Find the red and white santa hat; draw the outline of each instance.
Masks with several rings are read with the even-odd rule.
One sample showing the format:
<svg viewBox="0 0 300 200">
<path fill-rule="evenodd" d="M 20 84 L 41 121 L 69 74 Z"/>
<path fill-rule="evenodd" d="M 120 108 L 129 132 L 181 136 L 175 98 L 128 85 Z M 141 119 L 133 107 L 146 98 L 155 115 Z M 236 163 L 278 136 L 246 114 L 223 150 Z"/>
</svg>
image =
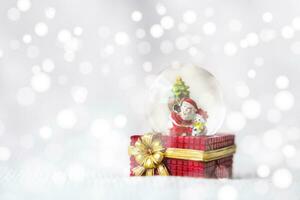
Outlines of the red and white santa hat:
<svg viewBox="0 0 300 200">
<path fill-rule="evenodd" d="M 181 101 L 181 105 L 184 101 L 185 102 L 191 105 L 196 109 L 194 110 L 198 110 L 198 107 L 196 103 L 193 99 L 189 98 L 183 98 Z"/>
</svg>

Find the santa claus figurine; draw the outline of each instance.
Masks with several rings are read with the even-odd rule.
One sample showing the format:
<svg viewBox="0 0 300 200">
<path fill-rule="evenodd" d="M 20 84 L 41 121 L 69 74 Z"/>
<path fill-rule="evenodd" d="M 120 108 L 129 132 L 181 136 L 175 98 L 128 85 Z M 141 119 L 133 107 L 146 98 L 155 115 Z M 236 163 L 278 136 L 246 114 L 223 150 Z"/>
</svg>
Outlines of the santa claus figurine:
<svg viewBox="0 0 300 200">
<path fill-rule="evenodd" d="M 197 114 L 203 116 L 204 119 L 207 119 L 207 113 L 197 106 L 196 102 L 192 99 L 190 98 L 184 98 L 180 101 L 178 109 L 173 109 L 173 110 L 170 115 L 170 118 L 172 123 L 172 127 L 170 130 L 170 134 L 174 136 L 191 136 L 193 131 L 193 127 L 195 118 Z"/>
</svg>

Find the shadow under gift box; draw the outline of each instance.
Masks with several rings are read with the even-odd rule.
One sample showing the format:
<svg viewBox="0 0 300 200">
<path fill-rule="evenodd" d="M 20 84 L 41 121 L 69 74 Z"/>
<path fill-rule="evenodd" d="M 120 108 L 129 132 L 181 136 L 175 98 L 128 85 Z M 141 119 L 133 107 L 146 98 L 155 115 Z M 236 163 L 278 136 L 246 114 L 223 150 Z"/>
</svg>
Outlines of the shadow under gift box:
<svg viewBox="0 0 300 200">
<path fill-rule="evenodd" d="M 192 154 L 197 155 L 201 155 L 202 159 L 192 159 L 194 158 L 183 159 L 186 157 L 170 156 L 164 158 L 162 162 L 168 170 L 169 175 L 174 176 L 202 177 L 207 178 L 231 178 L 232 176 L 233 155 L 235 152 L 235 141 L 234 143 L 235 136 L 232 134 L 223 133 L 219 133 L 211 136 L 168 136 L 160 135 L 159 137 L 161 141 L 164 148 L 168 149 L 183 150 L 192 150 Z M 130 176 L 135 176 L 132 169 L 138 166 L 134 156 L 130 156 Z M 130 145 L 134 146 L 136 141 L 143 135 L 131 135 L 131 141 Z M 185 156 L 190 157 L 194 157 L 188 155 Z M 156 172 L 155 175 L 159 175 Z"/>
</svg>

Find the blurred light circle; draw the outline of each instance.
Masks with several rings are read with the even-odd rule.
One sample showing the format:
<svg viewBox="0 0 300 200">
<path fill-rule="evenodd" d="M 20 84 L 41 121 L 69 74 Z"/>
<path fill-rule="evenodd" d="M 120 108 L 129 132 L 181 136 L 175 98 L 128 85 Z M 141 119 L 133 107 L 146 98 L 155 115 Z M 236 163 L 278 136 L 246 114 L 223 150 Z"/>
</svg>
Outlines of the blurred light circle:
<svg viewBox="0 0 300 200">
<path fill-rule="evenodd" d="M 64 30 L 60 30 L 58 33 L 57 37 L 60 42 L 64 43 L 71 40 L 72 36 L 70 31 L 66 29 L 62 29 Z"/>
<path fill-rule="evenodd" d="M 292 27 L 288 26 L 284 26 L 281 30 L 282 37 L 286 39 L 290 39 L 290 38 L 294 37 L 294 29 Z"/>
<path fill-rule="evenodd" d="M 230 56 L 232 56 L 236 54 L 237 52 L 237 46 L 232 42 L 227 42 L 224 46 L 224 51 L 225 55 Z"/>
<path fill-rule="evenodd" d="M 268 12 L 267 12 L 263 14 L 262 17 L 263 21 L 267 23 L 270 23 L 271 22 L 273 18 L 272 13 Z"/>
<path fill-rule="evenodd" d="M 134 11 L 131 15 L 131 19 L 136 22 L 141 21 L 143 16 L 141 12 L 139 11 Z"/>
<path fill-rule="evenodd" d="M 191 10 L 188 10 L 184 12 L 183 17 L 183 21 L 187 24 L 192 24 L 196 22 L 197 18 L 197 13 L 196 15 L 195 11 Z"/>
<path fill-rule="evenodd" d="M 259 165 L 257 169 L 257 175 L 262 178 L 265 178 L 269 176 L 270 174 L 270 170 L 269 166 L 265 165 Z"/>
<path fill-rule="evenodd" d="M 160 15 L 164 15 L 166 12 L 166 8 L 162 3 L 158 3 L 156 6 L 156 12 Z"/>
<path fill-rule="evenodd" d="M 300 17 L 295 17 L 292 21 L 292 25 L 295 30 L 300 30 Z"/>
<path fill-rule="evenodd" d="M 17 7 L 20 11 L 24 12 L 28 11 L 31 7 L 31 1 L 29 0 L 17 0 Z"/>
<path fill-rule="evenodd" d="M 168 105 L 169 97 L 172 97 L 172 87 L 175 82 L 176 77 L 180 76 L 190 88 L 190 97 L 195 100 L 200 108 L 204 109 L 208 113 L 209 117 L 207 121 L 207 126 L 208 134 L 212 134 L 216 133 L 222 124 L 225 116 L 225 108 L 224 104 L 221 90 L 218 82 L 213 75 L 204 69 L 193 65 L 189 65 L 181 66 L 173 65 L 166 69 L 161 73 L 160 73 L 150 89 L 148 96 L 147 109 L 147 115 L 152 128 L 156 131 L 164 133 L 168 133 L 168 125 L 170 112 Z"/>
<path fill-rule="evenodd" d="M 242 111 L 245 116 L 250 119 L 254 119 L 258 117 L 260 115 L 261 111 L 261 107 L 259 102 L 253 99 L 249 99 L 249 100 L 244 101 L 242 105 Z"/>
<path fill-rule="evenodd" d="M 273 123 L 277 123 L 282 119 L 281 114 L 281 112 L 275 109 L 272 109 L 268 111 L 267 114 L 267 118 L 269 122 Z"/>
<path fill-rule="evenodd" d="M 152 25 L 150 29 L 150 33 L 152 36 L 152 37 L 156 38 L 160 38 L 164 33 L 164 31 L 161 26 L 160 24 L 156 24 Z"/>
<path fill-rule="evenodd" d="M 139 29 L 136 30 L 136 34 L 135 32 L 137 38 L 141 39 L 145 37 L 146 33 L 144 29 L 139 28 Z"/>
<path fill-rule="evenodd" d="M 263 142 L 265 146 L 271 149 L 277 149 L 282 145 L 283 141 L 282 135 L 281 132 L 275 129 L 273 129 L 266 131 L 263 135 Z"/>
<path fill-rule="evenodd" d="M 286 89 L 289 85 L 289 80 L 286 76 L 282 75 L 280 77 L 279 75 L 276 79 L 276 85 L 278 89 Z"/>
<path fill-rule="evenodd" d="M 18 9 L 13 7 L 13 8 L 8 9 L 7 14 L 8 19 L 12 21 L 16 21 L 19 20 L 21 15 L 19 10 Z"/>
<path fill-rule="evenodd" d="M 254 69 L 250 69 L 247 74 L 249 78 L 254 79 L 256 76 L 256 71 Z"/>
<path fill-rule="evenodd" d="M 249 96 L 250 92 L 249 87 L 243 82 L 238 82 L 235 87 L 235 91 L 237 96 L 241 98 L 245 98 Z"/>
<path fill-rule="evenodd" d="M 95 119 L 92 123 L 90 127 L 90 131 L 92 135 L 98 138 L 99 137 L 110 133 L 111 131 L 111 127 L 110 123 L 107 120 L 99 118 L 97 119 Z"/>
<path fill-rule="evenodd" d="M 130 41 L 129 38 L 128 34 L 125 32 L 118 32 L 117 34 L 116 32 L 114 39 L 116 44 L 121 45 L 127 45 L 129 42 Z"/>
<path fill-rule="evenodd" d="M 288 169 L 284 168 L 282 168 L 275 171 L 272 177 L 272 181 L 274 185 L 278 188 L 283 189 L 289 188 L 293 181 L 293 178 L 291 173 Z"/>
<path fill-rule="evenodd" d="M 153 67 L 151 62 L 147 61 L 142 64 L 144 65 L 142 65 L 145 72 L 151 72 L 152 71 L 152 67 Z"/>
<path fill-rule="evenodd" d="M 84 103 L 86 100 L 88 94 L 88 90 L 84 87 L 82 86 L 74 86 L 73 88 L 72 86 L 71 93 L 71 94 L 73 98 L 76 103 Z"/>
<path fill-rule="evenodd" d="M 69 109 L 64 109 L 60 111 L 59 112 L 57 115 L 57 122 L 60 127 L 64 129 L 72 129 L 75 125 L 77 122 L 77 117 L 74 111 Z"/>
<path fill-rule="evenodd" d="M 173 29 L 174 23 L 174 19 L 172 17 L 168 16 L 164 16 L 161 20 L 160 22 L 162 27 L 167 30 L 171 29 L 172 27 Z"/>
<path fill-rule="evenodd" d="M 177 49 L 182 50 L 187 49 L 190 45 L 190 43 L 188 39 L 186 38 L 188 37 L 182 36 L 180 37 L 178 37 L 175 42 L 175 44 Z"/>
<path fill-rule="evenodd" d="M 73 30 L 74 35 L 78 36 L 82 35 L 83 31 L 82 27 L 77 26 L 77 28 L 76 26 Z"/>
<path fill-rule="evenodd" d="M 121 128 L 125 127 L 127 123 L 127 119 L 126 115 L 122 114 L 117 115 L 114 119 L 114 125 L 119 128 Z"/>
<path fill-rule="evenodd" d="M 225 185 L 221 187 L 218 191 L 218 200 L 234 200 L 238 199 L 238 192 L 234 186 L 230 185 Z"/>
<path fill-rule="evenodd" d="M 29 44 L 32 40 L 32 39 L 31 35 L 27 34 L 25 34 L 22 39 L 25 44 Z"/>
<path fill-rule="evenodd" d="M 259 38 L 257 34 L 253 32 L 249 33 L 246 35 L 246 40 L 248 45 L 254 47 L 252 46 L 256 46 L 259 42 Z"/>
<path fill-rule="evenodd" d="M 11 150 L 10 152 L 9 148 L 2 146 L 0 146 L 0 161 L 7 161 L 11 156 Z"/>
<path fill-rule="evenodd" d="M 56 9 L 52 7 L 48 7 L 47 9 L 46 7 L 45 14 L 46 18 L 51 19 L 53 19 L 54 18 L 56 13 Z"/>
<path fill-rule="evenodd" d="M 230 19 L 229 25 L 229 29 L 234 32 L 240 32 L 242 28 L 242 26 L 241 22 L 237 19 L 232 19 L 231 21 Z"/>
<path fill-rule="evenodd" d="M 226 120 L 226 124 L 228 128 L 232 131 L 238 131 L 242 130 L 245 126 L 246 124 L 246 120 L 244 116 L 239 112 L 229 112 L 231 113 L 227 114 Z"/>
<path fill-rule="evenodd" d="M 39 54 L 39 48 L 37 46 L 31 45 L 29 47 L 28 45 L 27 52 L 27 56 L 30 58 L 36 58 Z"/>
<path fill-rule="evenodd" d="M 263 29 L 260 33 L 260 39 L 264 42 L 269 42 L 274 39 L 276 38 L 276 34 L 275 30 L 269 29 Z"/>
<path fill-rule="evenodd" d="M 284 155 L 286 158 L 290 158 L 295 156 L 297 151 L 296 150 L 295 146 L 291 145 L 287 144 L 289 145 L 285 145 L 282 149 L 282 151 Z"/>
<path fill-rule="evenodd" d="M 42 63 L 42 67 L 45 72 L 52 72 L 54 70 L 55 66 L 55 65 L 52 59 L 48 58 L 46 59 L 44 59 Z"/>
<path fill-rule="evenodd" d="M 34 104 L 36 97 L 36 96 L 33 90 L 31 90 L 33 89 L 29 87 L 26 87 L 19 89 L 17 93 L 17 100 L 20 105 L 25 106 L 31 105 Z"/>
<path fill-rule="evenodd" d="M 38 36 L 42 37 L 46 35 L 48 32 L 48 27 L 44 22 L 40 22 L 36 24 L 35 27 L 35 32 L 37 35 Z"/>
<path fill-rule="evenodd" d="M 191 49 L 190 47 L 188 51 L 191 56 L 196 56 L 198 53 L 198 49 L 195 47 L 191 47 Z"/>
<path fill-rule="evenodd" d="M 274 103 L 277 108 L 284 111 L 290 110 L 294 105 L 295 99 L 294 101 L 294 97 L 292 93 L 288 91 L 281 91 L 277 93 L 274 98 Z"/>
<path fill-rule="evenodd" d="M 50 87 L 51 83 L 51 81 L 50 77 L 46 74 L 42 72 L 34 74 L 32 78 L 31 79 L 31 85 L 34 90 L 38 92 L 43 92 L 47 91 Z"/>
<path fill-rule="evenodd" d="M 40 128 L 39 133 L 40 137 L 44 139 L 49 139 L 52 135 L 52 129 L 51 128 L 47 126 L 44 126 Z"/>
<path fill-rule="evenodd" d="M 216 30 L 216 26 L 215 23 L 211 22 L 206 22 L 203 26 L 203 30 L 204 34 L 208 35 L 212 35 L 214 34 Z"/>
</svg>

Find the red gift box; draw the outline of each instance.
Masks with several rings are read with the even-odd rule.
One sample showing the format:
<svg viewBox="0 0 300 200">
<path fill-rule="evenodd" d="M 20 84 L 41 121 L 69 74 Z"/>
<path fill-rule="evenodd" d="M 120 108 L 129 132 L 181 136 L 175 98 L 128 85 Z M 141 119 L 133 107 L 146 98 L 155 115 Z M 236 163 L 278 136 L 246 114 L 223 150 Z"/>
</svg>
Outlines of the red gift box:
<svg viewBox="0 0 300 200">
<path fill-rule="evenodd" d="M 158 135 L 162 145 L 166 150 L 165 155 L 162 161 L 167 170 L 169 175 L 176 176 L 203 177 L 208 178 L 231 178 L 232 176 L 233 155 L 235 151 L 234 136 L 233 134 L 222 134 L 220 133 L 212 136 L 170 136 Z M 130 175 L 134 176 L 133 169 L 139 165 L 133 155 L 130 158 Z M 141 135 L 133 135 L 131 138 L 131 147 L 134 146 L 137 140 L 143 136 Z M 158 176 L 158 173 L 153 174 Z M 184 156 L 182 158 L 182 151 Z"/>
</svg>

